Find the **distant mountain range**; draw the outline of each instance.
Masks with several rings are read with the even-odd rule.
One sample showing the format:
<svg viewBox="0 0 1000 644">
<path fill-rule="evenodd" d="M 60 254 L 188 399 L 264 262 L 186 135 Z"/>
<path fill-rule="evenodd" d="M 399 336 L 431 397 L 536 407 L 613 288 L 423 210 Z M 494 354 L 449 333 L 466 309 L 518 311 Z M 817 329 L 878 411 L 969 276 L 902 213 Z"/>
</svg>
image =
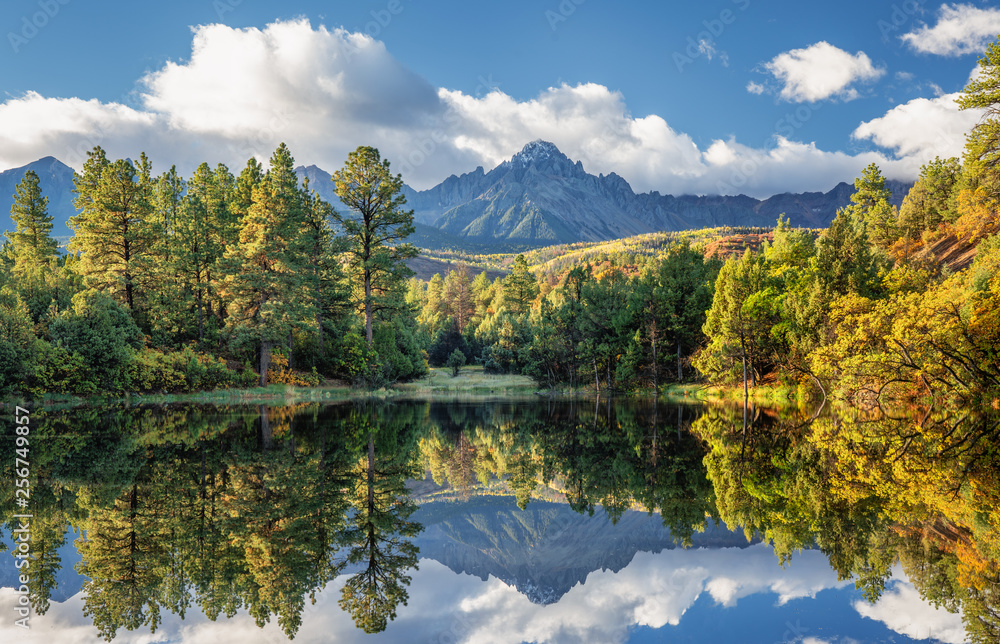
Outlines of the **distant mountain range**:
<svg viewBox="0 0 1000 644">
<path fill-rule="evenodd" d="M 585 241 L 600 241 L 659 231 L 672 231 L 721 226 L 773 226 L 781 213 L 785 213 L 793 226 L 826 228 L 840 208 L 849 204 L 854 184 L 841 183 L 826 193 L 781 194 L 762 201 L 746 196 L 671 196 L 655 192 L 635 194 L 623 178 L 614 173 L 596 176 L 586 173 L 581 162 L 574 162 L 550 143 L 536 140 L 526 145 L 520 152 L 487 173 L 480 167 L 459 177 L 453 175 L 434 188 L 422 192 L 408 191 L 407 198 L 417 220 L 463 239 L 483 243 L 502 241 L 540 245 Z M 894 203 L 899 206 L 912 184 L 889 181 Z"/>
<path fill-rule="evenodd" d="M 627 510 L 615 524 L 600 510 L 593 516 L 577 513 L 564 503 L 531 501 L 525 510 L 520 510 L 512 497 L 484 496 L 461 502 L 423 503 L 412 518 L 426 527 L 416 539 L 421 558 L 435 559 L 457 573 L 471 574 L 485 581 L 491 575 L 514 587 L 534 603 L 545 605 L 555 603 L 575 585 L 584 583 L 590 573 L 599 570 L 621 571 L 640 552 L 659 552 L 679 547 L 659 515 Z M 735 532 L 709 521 L 705 531 L 695 533 L 691 540 L 693 548 L 744 548 L 759 541 L 748 542 L 742 531 Z"/>
<path fill-rule="evenodd" d="M 484 249 L 497 245 L 544 246 L 549 244 L 610 240 L 649 232 L 686 230 L 720 226 L 771 227 L 784 212 L 793 226 L 826 228 L 840 208 L 849 204 L 854 185 L 842 182 L 828 192 L 786 193 L 761 200 L 746 196 L 671 196 L 653 192 L 636 194 L 618 174 L 592 175 L 559 151 L 555 145 L 541 140 L 528 143 L 520 152 L 488 172 L 481 167 L 460 176 L 452 175 L 435 187 L 420 192 L 404 185 L 407 206 L 414 210 L 417 227 L 417 244 L 431 248 L 471 243 Z M 55 218 L 54 236 L 66 240 L 71 233 L 65 221 L 76 212 L 72 205 L 72 169 L 50 156 L 27 165 L 0 173 L 0 214 L 0 228 L 13 229 L 9 216 L 15 186 L 29 168 L 39 174 L 43 193 L 50 198 L 49 211 Z M 341 209 L 328 172 L 312 164 L 295 169 L 301 178 L 308 177 L 310 188 Z M 912 183 L 888 181 L 893 203 L 899 206 Z"/>
</svg>

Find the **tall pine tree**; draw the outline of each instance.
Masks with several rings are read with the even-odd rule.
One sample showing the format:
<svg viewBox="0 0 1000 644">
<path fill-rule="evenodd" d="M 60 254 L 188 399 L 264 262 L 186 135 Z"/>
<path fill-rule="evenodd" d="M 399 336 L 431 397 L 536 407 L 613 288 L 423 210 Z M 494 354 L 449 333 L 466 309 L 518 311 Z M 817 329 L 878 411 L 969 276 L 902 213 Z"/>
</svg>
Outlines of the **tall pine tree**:
<svg viewBox="0 0 1000 644">
<path fill-rule="evenodd" d="M 227 325 L 237 346 L 253 346 L 258 350 L 261 387 L 266 385 L 273 345 L 286 341 L 295 327 L 312 323 L 314 318 L 313 307 L 306 296 L 306 256 L 300 234 L 304 226 L 305 205 L 294 169 L 294 159 L 283 142 L 271 157 L 269 170 L 260 182 L 251 188 L 251 202 L 241 220 L 238 245 L 226 251 L 226 290 L 230 301 Z M 246 185 L 242 176 L 238 191 Z"/>
<path fill-rule="evenodd" d="M 153 220 L 152 185 L 149 160 L 142 153 L 138 164 L 124 159 L 108 162 L 102 149 L 98 147 L 89 153 L 83 174 L 74 176 L 76 198 L 73 203 L 82 212 L 69 220 L 76 233 L 69 249 L 83 252 L 80 267 L 88 287 L 108 292 L 136 315 L 143 294 L 142 289 L 149 276 L 157 237 Z"/>
<path fill-rule="evenodd" d="M 374 322 L 376 314 L 391 315 L 405 306 L 401 292 L 407 277 L 413 274 L 404 261 L 417 255 L 416 247 L 402 241 L 414 231 L 412 210 L 404 210 L 406 200 L 402 193 L 403 180 L 400 174 L 392 176 L 388 161 L 381 158 L 378 149 L 362 145 L 349 155 L 344 167 L 332 176 L 337 196 L 349 210 L 349 214 L 334 213 L 334 217 L 347 238 L 349 263 L 357 287 L 355 300 L 364 314 L 366 342 L 369 348 L 374 348 Z M 369 382 L 374 382 L 374 373 L 368 373 Z"/>
</svg>

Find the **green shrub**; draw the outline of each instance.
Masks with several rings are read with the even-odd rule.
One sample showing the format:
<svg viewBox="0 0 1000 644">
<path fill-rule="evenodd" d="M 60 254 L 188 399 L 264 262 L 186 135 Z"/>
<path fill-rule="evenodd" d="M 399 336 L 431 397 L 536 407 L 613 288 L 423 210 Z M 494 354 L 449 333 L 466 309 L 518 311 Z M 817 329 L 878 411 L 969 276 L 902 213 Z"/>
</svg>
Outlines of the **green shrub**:
<svg viewBox="0 0 1000 644">
<path fill-rule="evenodd" d="M 227 368 L 223 360 L 210 355 L 196 352 L 189 346 L 179 351 L 165 352 L 156 349 L 146 348 L 136 354 L 128 369 L 129 388 L 133 391 L 140 392 L 158 391 L 173 392 L 216 389 L 222 387 L 242 385 L 244 381 L 241 375 Z"/>
<path fill-rule="evenodd" d="M 61 346 L 51 344 L 43 340 L 36 340 L 32 349 L 33 374 L 29 380 L 30 384 L 28 390 L 35 394 L 53 393 L 91 395 L 98 393 L 99 386 L 85 360 L 79 353 L 71 352 Z"/>
<path fill-rule="evenodd" d="M 142 346 L 142 335 L 129 313 L 109 296 L 103 293 L 91 291 L 77 294 L 73 299 L 72 309 L 64 312 L 52 322 L 49 328 L 53 343 L 71 353 L 76 353 L 82 357 L 89 371 L 87 379 L 95 382 L 101 390 L 112 392 L 124 391 L 128 385 L 127 370 L 136 350 Z"/>
</svg>

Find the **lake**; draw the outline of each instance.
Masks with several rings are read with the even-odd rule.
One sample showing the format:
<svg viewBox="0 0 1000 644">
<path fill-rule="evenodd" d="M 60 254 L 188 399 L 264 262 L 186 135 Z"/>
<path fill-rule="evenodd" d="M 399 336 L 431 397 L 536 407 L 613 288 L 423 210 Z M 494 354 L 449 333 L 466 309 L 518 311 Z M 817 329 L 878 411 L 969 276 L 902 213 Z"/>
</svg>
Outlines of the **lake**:
<svg viewBox="0 0 1000 644">
<path fill-rule="evenodd" d="M 994 413 L 951 410 L 840 412 L 627 400 L 532 400 L 358 402 L 224 406 L 177 405 L 31 411 L 29 501 L 17 506 L 14 433 L 3 434 L 2 565 L 0 569 L 0 639 L 5 642 L 353 642 L 967 642 L 996 642 L 1000 626 L 998 416 Z M 30 531 L 30 564 L 17 570 L 17 535 Z M 28 630 L 18 626 L 20 603 L 30 603 Z"/>
</svg>

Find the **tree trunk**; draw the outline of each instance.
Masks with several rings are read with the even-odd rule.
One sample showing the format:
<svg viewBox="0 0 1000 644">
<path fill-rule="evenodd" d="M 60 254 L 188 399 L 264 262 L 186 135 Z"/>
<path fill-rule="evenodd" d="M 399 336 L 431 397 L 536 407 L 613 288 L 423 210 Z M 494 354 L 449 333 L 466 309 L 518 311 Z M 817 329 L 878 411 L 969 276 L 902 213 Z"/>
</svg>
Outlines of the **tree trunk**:
<svg viewBox="0 0 1000 644">
<path fill-rule="evenodd" d="M 316 320 L 318 331 L 318 355 L 321 359 L 325 357 L 325 345 L 322 313 L 318 312 L 316 316 Z M 315 358 L 313 363 L 315 366 Z"/>
<path fill-rule="evenodd" d="M 652 447 L 651 451 L 652 459 L 652 463 L 654 467 L 656 466 L 658 457 L 657 451 L 658 433 L 658 397 L 654 397 L 653 406 L 653 424 Z"/>
<path fill-rule="evenodd" d="M 657 349 L 656 338 L 655 321 L 651 332 L 652 364 L 652 371 L 654 390 L 657 395 L 659 394 L 658 369 L 657 366 Z"/>
<path fill-rule="evenodd" d="M 126 272 L 125 276 L 126 284 L 125 282 L 126 298 L 126 302 L 130 312 L 134 312 L 133 297 L 133 291 L 132 278 L 130 274 Z"/>
<path fill-rule="evenodd" d="M 271 341 L 261 340 L 259 363 L 260 373 L 259 385 L 263 387 L 267 385 L 267 373 L 271 360 Z"/>
<path fill-rule="evenodd" d="M 203 305 L 203 293 L 201 288 L 199 286 L 197 299 L 198 317 L 198 325 L 199 349 L 202 348 L 204 336 Z"/>
<path fill-rule="evenodd" d="M 747 375 L 747 362 L 745 345 L 741 337 L 742 358 L 743 376 L 744 402 L 744 407 L 748 398 Z"/>
<path fill-rule="evenodd" d="M 595 381 L 597 393 L 600 393 L 601 390 L 600 386 L 599 373 L 598 367 L 596 361 L 596 357 L 597 356 L 593 357 L 593 361 L 595 376 Z"/>
<path fill-rule="evenodd" d="M 368 506 L 370 513 L 374 513 L 375 503 L 375 492 L 374 488 L 375 482 L 375 457 L 374 436 L 373 432 L 369 432 L 368 451 L 367 484 L 367 496 Z"/>
<path fill-rule="evenodd" d="M 273 437 L 272 430 L 270 425 L 267 406 L 265 405 L 259 405 L 260 421 L 260 445 L 262 449 L 267 450 L 273 448 Z"/>
<path fill-rule="evenodd" d="M 372 292 L 371 273 L 367 268 L 364 272 L 364 283 L 365 299 L 364 303 L 366 332 L 366 339 L 368 347 L 372 349 L 373 343 L 373 315 L 371 297 Z"/>
</svg>

